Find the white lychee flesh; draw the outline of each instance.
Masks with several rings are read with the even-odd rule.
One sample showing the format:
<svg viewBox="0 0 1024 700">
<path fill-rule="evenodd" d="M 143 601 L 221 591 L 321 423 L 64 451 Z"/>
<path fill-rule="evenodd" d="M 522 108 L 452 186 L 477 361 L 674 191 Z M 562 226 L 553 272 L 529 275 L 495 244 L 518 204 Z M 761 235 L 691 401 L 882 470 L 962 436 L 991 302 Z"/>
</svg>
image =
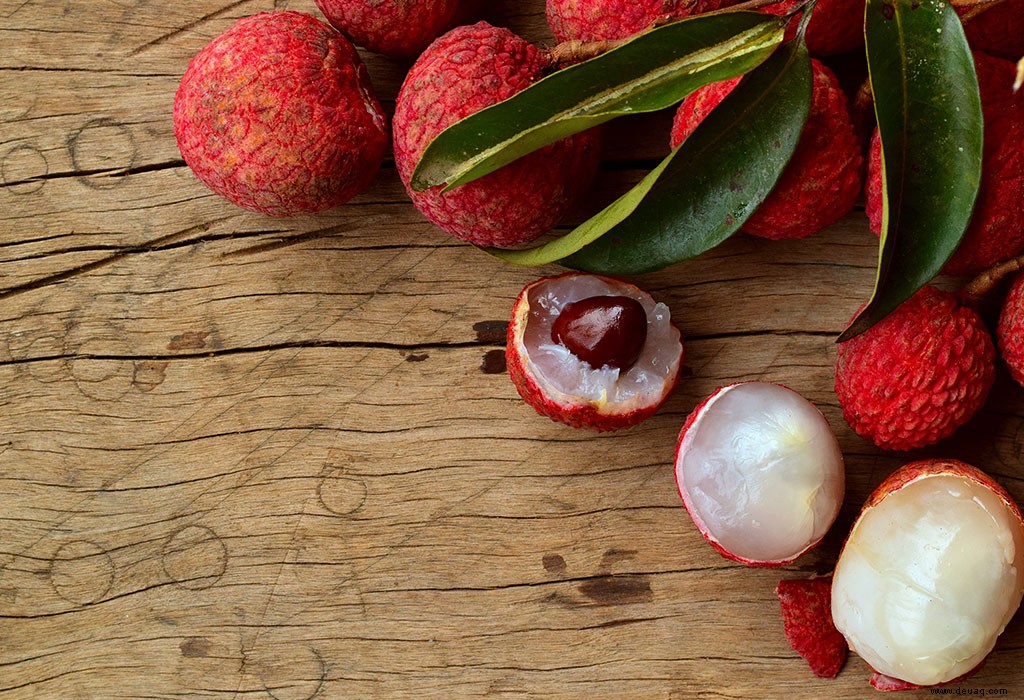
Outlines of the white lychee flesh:
<svg viewBox="0 0 1024 700">
<path fill-rule="evenodd" d="M 529 316 L 523 336 L 523 349 L 534 378 L 548 396 L 559 397 L 566 403 L 587 402 L 602 405 L 619 405 L 621 409 L 658 403 L 663 399 L 666 385 L 673 382 L 678 373 L 682 354 L 679 332 L 671 322 L 670 311 L 664 303 L 656 302 L 639 288 L 611 279 L 593 275 L 571 274 L 554 278 L 531 288 L 528 294 Z M 564 308 L 570 303 L 595 296 L 617 296 L 632 297 L 644 307 L 648 318 L 647 338 L 642 353 L 634 364 L 625 371 L 609 366 L 595 368 L 577 357 L 563 345 L 552 339 L 552 326 Z"/>
<path fill-rule="evenodd" d="M 791 561 L 820 541 L 836 518 L 843 499 L 845 480 L 843 456 L 825 416 L 810 402 L 786 387 L 762 382 L 746 382 L 722 388 L 696 409 L 681 433 L 675 461 L 676 480 L 685 505 L 699 530 L 722 554 L 746 563 L 768 565 Z"/>
<path fill-rule="evenodd" d="M 1024 531 L 1019 518 L 988 486 L 954 474 L 935 474 L 911 481 L 884 495 L 877 504 L 868 506 L 854 525 L 835 569 L 832 592 L 832 615 L 836 625 L 853 649 L 876 671 L 923 687 L 952 680 L 974 669 L 992 649 L 998 637 L 1020 604 L 1024 582 Z"/>
</svg>

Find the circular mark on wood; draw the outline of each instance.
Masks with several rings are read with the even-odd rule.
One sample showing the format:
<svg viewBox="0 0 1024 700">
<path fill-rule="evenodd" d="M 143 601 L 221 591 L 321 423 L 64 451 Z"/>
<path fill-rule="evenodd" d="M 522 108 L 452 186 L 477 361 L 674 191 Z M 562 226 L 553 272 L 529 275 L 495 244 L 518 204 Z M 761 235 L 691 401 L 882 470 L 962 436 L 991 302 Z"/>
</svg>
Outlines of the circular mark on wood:
<svg viewBox="0 0 1024 700">
<path fill-rule="evenodd" d="M 129 366 L 125 361 L 111 360 L 102 360 L 87 358 L 75 358 L 70 361 L 70 373 L 77 387 L 84 396 L 104 402 L 113 401 L 121 398 L 131 389 L 133 377 L 129 375 Z"/>
<path fill-rule="evenodd" d="M 0 178 L 11 193 L 23 195 L 35 192 L 42 188 L 45 183 L 44 177 L 49 174 L 48 163 L 44 154 L 38 147 L 25 143 L 12 147 L 5 155 L 0 163 Z"/>
<path fill-rule="evenodd" d="M 112 588 L 115 576 L 115 566 L 108 552 L 94 542 L 81 540 L 63 544 L 53 556 L 48 572 L 49 581 L 55 592 L 66 601 L 79 605 L 89 605 L 100 601 Z"/>
<path fill-rule="evenodd" d="M 209 588 L 218 582 L 227 570 L 228 551 L 223 539 L 208 527 L 192 525 L 179 530 L 169 537 L 162 550 L 161 561 L 164 572 L 171 580 L 189 590 L 200 590 Z"/>
<path fill-rule="evenodd" d="M 77 179 L 87 186 L 96 189 L 110 189 L 120 186 L 124 181 L 124 175 L 134 166 L 138 157 L 138 148 L 132 133 L 123 123 L 107 117 L 92 119 L 70 136 L 67 143 L 73 167 L 76 172 L 84 174 Z M 101 173 L 108 176 L 103 179 L 84 176 Z"/>
<path fill-rule="evenodd" d="M 559 554 L 549 553 L 542 556 L 542 564 L 544 569 L 549 572 L 559 574 L 565 571 L 567 567 L 566 563 L 563 557 Z"/>
<path fill-rule="evenodd" d="M 248 660 L 254 664 L 257 676 L 267 695 L 275 700 L 313 700 L 321 696 L 327 681 L 328 673 L 328 666 L 320 651 L 311 647 L 304 647 L 294 642 L 263 639 Z"/>
<path fill-rule="evenodd" d="M 321 505 L 330 512 L 339 515 L 349 515 L 354 513 L 362 507 L 367 497 L 367 487 L 362 480 L 345 475 L 343 470 L 335 468 L 330 470 L 320 481 L 317 487 L 317 492 Z"/>
<path fill-rule="evenodd" d="M 158 361 L 147 360 L 134 362 L 134 370 L 132 380 L 132 385 L 141 392 L 147 393 L 152 391 L 158 386 L 164 382 L 167 368 L 169 363 L 166 361 Z"/>
</svg>

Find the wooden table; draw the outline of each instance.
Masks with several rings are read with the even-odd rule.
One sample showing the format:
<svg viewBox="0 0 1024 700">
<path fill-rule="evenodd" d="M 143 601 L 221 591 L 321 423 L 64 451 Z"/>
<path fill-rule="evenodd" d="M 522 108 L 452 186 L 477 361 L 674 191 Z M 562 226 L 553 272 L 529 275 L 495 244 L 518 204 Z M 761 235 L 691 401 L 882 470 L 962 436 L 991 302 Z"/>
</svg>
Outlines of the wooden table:
<svg viewBox="0 0 1024 700">
<path fill-rule="evenodd" d="M 741 235 L 700 258 L 638 280 L 670 308 L 686 339 L 686 377 L 659 416 L 613 436 L 577 432 L 539 417 L 519 399 L 503 368 L 503 331 L 512 301 L 524 283 L 557 269 L 525 270 L 505 266 L 428 225 L 410 205 L 390 162 L 367 193 L 329 213 L 282 221 L 244 212 L 210 194 L 186 168 L 175 146 L 170 115 L 174 91 L 190 56 L 239 17 L 275 7 L 316 12 L 312 1 L 0 0 L 0 690 L 0 698 L 98 698 L 772 698 L 873 697 L 864 663 L 854 656 L 836 681 L 817 680 L 784 639 L 774 588 L 780 578 L 829 571 L 860 502 L 907 455 L 883 454 L 853 434 L 841 417 L 832 388 L 833 338 L 871 289 L 876 243 L 861 212 L 807 240 L 775 243 Z M 725 561 L 703 542 L 679 503 L 671 466 L 676 435 L 689 410 L 717 385 L 747 379 L 781 381 L 822 406 L 847 456 L 849 499 L 825 545 L 781 571 L 750 569 Z M 954 439 L 919 454 L 961 457 L 985 468 L 1023 500 L 1024 394 L 1003 371 L 985 410 Z M 638 177 L 665 152 L 665 116 L 620 123 L 611 128 L 593 206 Z M 1024 690 L 1024 624 L 1017 618 L 970 689 Z M 550 41 L 540 0 L 491 2 L 488 16 L 536 41 Z M 403 75 L 404 63 L 368 56 L 369 71 L 389 109 Z"/>
</svg>

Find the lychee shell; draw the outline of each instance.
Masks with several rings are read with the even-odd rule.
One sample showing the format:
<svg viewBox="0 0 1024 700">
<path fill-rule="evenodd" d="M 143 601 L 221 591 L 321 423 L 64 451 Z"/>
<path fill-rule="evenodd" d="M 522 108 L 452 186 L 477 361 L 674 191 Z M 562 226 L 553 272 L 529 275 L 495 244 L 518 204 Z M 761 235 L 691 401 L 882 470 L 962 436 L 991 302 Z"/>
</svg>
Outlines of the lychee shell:
<svg viewBox="0 0 1024 700">
<path fill-rule="evenodd" d="M 396 57 L 414 57 L 443 31 L 468 14 L 470 6 L 476 5 L 478 0 L 315 0 L 317 5 L 334 27 L 356 44 L 372 51 Z"/>
</svg>

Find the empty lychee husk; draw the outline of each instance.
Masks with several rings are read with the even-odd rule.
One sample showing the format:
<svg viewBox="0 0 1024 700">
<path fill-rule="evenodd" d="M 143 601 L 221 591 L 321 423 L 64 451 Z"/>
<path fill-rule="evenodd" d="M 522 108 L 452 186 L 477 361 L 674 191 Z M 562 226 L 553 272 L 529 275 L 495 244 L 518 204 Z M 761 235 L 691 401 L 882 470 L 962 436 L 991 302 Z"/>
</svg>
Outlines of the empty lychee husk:
<svg viewBox="0 0 1024 700">
<path fill-rule="evenodd" d="M 680 433 L 675 460 L 675 475 L 682 501 L 698 529 L 715 550 L 727 558 L 752 566 L 779 566 L 791 562 L 820 542 L 838 515 L 846 485 L 842 453 L 826 418 L 811 402 L 784 386 L 761 382 L 744 382 L 720 388 L 694 409 Z"/>
<path fill-rule="evenodd" d="M 953 460 L 934 459 L 910 463 L 893 472 L 869 497 L 842 550 L 833 577 L 831 608 L 833 620 L 852 648 L 876 671 L 871 683 L 879 689 L 894 690 L 947 683 L 963 677 L 981 664 L 1020 604 L 1024 587 L 1024 520 L 1016 503 L 993 479 L 975 467 Z"/>
<path fill-rule="evenodd" d="M 668 307 L 634 285 L 614 278 L 582 273 L 571 273 L 542 279 L 525 286 L 515 303 L 507 338 L 506 359 L 511 378 L 523 399 L 541 414 L 574 427 L 606 431 L 630 427 L 654 414 L 675 387 L 683 357 L 683 344 L 678 330 L 672 323 Z M 641 310 L 643 343 L 636 343 L 636 307 Z"/>
</svg>

